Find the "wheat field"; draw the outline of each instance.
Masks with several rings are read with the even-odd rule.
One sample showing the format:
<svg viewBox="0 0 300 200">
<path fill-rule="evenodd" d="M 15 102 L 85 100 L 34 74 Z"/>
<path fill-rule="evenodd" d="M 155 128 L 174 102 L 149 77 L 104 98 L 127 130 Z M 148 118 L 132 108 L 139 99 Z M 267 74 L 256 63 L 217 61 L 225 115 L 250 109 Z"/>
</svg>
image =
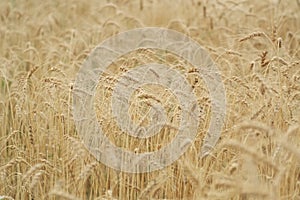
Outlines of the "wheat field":
<svg viewBox="0 0 300 200">
<path fill-rule="evenodd" d="M 0 199 L 170 199 L 300 199 L 300 0 L 246 0 L 242 1 L 226 0 L 178 0 L 170 1 L 148 0 L 93 0 L 85 2 L 78 0 L 57 1 L 19 0 L 1 1 L 0 2 L 0 187 Z M 85 146 L 76 130 L 72 114 L 72 90 L 76 75 L 85 59 L 97 45 L 114 34 L 140 27 L 164 27 L 184 33 L 195 40 L 208 52 L 220 71 L 226 92 L 227 113 L 220 139 L 208 156 L 199 158 L 202 141 L 208 127 L 211 111 L 209 95 L 202 80 L 192 75 L 186 77 L 194 89 L 204 113 L 196 139 L 187 152 L 171 165 L 157 171 L 139 174 L 131 174 L 112 169 L 97 161 Z M 111 117 L 104 117 L 102 124 L 109 139 L 122 148 L 138 152 L 153 151 L 170 142 L 176 133 L 167 129 L 147 140 L 140 140 L 119 133 L 115 122 L 110 121 Z M 119 59 L 114 63 L 117 67 L 127 61 L 127 68 L 154 61 L 172 65 L 180 59 L 174 55 L 161 62 L 158 58 L 164 57 L 165 52 L 153 51 L 140 52 L 136 51 Z M 176 106 L 179 102 L 171 94 L 167 101 L 161 93 L 164 88 L 156 87 L 143 89 L 159 97 L 161 102 L 168 108 L 168 117 L 181 114 Z M 111 86 L 100 83 L 97 92 L 101 101 L 94 106 L 100 119 L 110 111 L 100 103 L 109 101 Z M 146 108 L 147 98 L 151 100 L 151 96 L 147 95 L 141 96 L 137 91 L 132 99 L 131 113 L 134 119 L 139 119 Z M 179 123 L 175 118 L 172 121 L 175 127 Z M 136 58 L 134 66 L 131 58 Z M 145 98 L 142 102 L 136 97 Z"/>
</svg>

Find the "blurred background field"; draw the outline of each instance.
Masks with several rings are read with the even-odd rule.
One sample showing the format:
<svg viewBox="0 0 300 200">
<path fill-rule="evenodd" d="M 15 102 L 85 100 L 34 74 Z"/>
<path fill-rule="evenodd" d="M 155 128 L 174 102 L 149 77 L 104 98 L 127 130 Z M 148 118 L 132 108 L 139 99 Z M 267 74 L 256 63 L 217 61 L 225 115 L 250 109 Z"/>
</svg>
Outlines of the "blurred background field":
<svg viewBox="0 0 300 200">
<path fill-rule="evenodd" d="M 60 1 L 16 0 L 4 1 L 0 2 L 0 179 L 0 199 L 300 199 L 300 138 L 300 0 L 247 0 L 241 1 L 223 0 L 188 0 L 161 1 L 155 0 L 98 0 L 85 1 L 74 0 Z M 227 98 L 227 115 L 221 138 L 211 154 L 199 160 L 201 144 L 209 123 L 210 100 L 202 81 L 195 82 L 195 77 L 190 77 L 199 99 L 199 103 L 207 109 L 196 141 L 178 161 L 162 170 L 143 174 L 129 174 L 110 169 L 96 160 L 85 148 L 75 128 L 72 116 L 72 86 L 78 71 L 87 56 L 101 41 L 117 33 L 135 28 L 155 26 L 173 29 L 186 34 L 191 37 L 207 50 L 221 72 Z M 122 147 L 140 151 L 138 142 L 125 136 L 120 139 L 109 125 L 106 130 L 109 134 L 109 138 Z M 158 136 L 151 139 L 151 150 L 156 149 L 168 142 L 174 134 L 168 137 Z M 99 114 L 103 113 L 100 105 Z"/>
</svg>

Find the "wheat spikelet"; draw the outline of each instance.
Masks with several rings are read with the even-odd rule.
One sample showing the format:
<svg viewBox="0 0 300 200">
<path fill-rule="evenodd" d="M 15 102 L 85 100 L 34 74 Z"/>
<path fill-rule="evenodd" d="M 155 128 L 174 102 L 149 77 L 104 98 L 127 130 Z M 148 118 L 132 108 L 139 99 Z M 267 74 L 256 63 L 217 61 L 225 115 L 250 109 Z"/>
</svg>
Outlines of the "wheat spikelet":
<svg viewBox="0 0 300 200">
<path fill-rule="evenodd" d="M 49 70 L 49 72 L 54 72 L 60 74 L 64 77 L 67 77 L 66 73 L 62 70 L 60 68 L 53 66 L 55 67 L 51 67 Z"/>
<path fill-rule="evenodd" d="M 4 195 L 5 196 L 1 195 L 0 194 L 0 199 L 3 200 L 14 200 L 14 198 L 13 197 Z"/>
<path fill-rule="evenodd" d="M 27 47 L 24 51 L 23 49 L 23 53 L 29 53 L 30 55 L 31 52 L 35 54 L 36 55 L 38 55 L 39 54 L 37 49 L 30 45 L 29 44 L 28 49 Z"/>
<path fill-rule="evenodd" d="M 194 187 L 199 189 L 201 190 L 200 186 L 201 188 L 202 184 L 201 186 L 201 177 L 199 176 L 199 172 L 198 172 L 196 167 L 192 166 L 191 164 L 186 161 L 182 162 L 179 163 L 182 165 L 182 166 L 184 170 L 184 173 L 188 181 L 192 183 Z"/>
<path fill-rule="evenodd" d="M 81 198 L 77 198 L 77 197 L 62 190 L 56 189 L 54 189 L 50 191 L 49 194 L 51 196 L 53 196 L 69 200 L 78 200 Z"/>
<path fill-rule="evenodd" d="M 269 64 L 270 61 L 266 61 L 266 59 L 268 52 L 267 51 L 263 51 L 261 55 L 260 54 L 261 62 L 261 67 L 264 67 Z"/>
<path fill-rule="evenodd" d="M 242 54 L 236 51 L 230 50 L 225 50 L 226 54 L 240 56 L 238 57 L 242 57 Z"/>
<path fill-rule="evenodd" d="M 300 64 L 300 61 L 294 61 L 296 62 L 292 62 L 289 66 L 290 67 L 292 67 Z"/>
<path fill-rule="evenodd" d="M 289 138 L 298 131 L 300 126 L 296 124 L 297 125 L 290 126 L 286 133 L 284 138 L 280 138 L 279 137 L 278 142 L 281 146 L 279 146 L 276 150 L 274 154 L 274 158 L 276 156 L 281 149 L 281 147 L 282 146 L 283 147 L 289 151 L 294 155 L 295 155 L 298 160 L 300 160 L 300 152 L 296 146 L 290 144 L 288 141 Z"/>
<path fill-rule="evenodd" d="M 234 188 L 239 186 L 235 179 L 227 177 L 223 175 L 222 178 L 220 178 L 216 180 L 215 179 L 214 187 L 219 188 L 223 187 L 230 188 Z"/>
<path fill-rule="evenodd" d="M 44 163 L 39 163 L 33 166 L 24 174 L 22 178 L 24 182 L 25 181 L 29 181 L 28 180 L 35 172 L 40 170 L 44 168 L 45 167 Z"/>
<path fill-rule="evenodd" d="M 203 6 L 203 17 L 206 18 L 207 17 L 206 6 Z"/>
<path fill-rule="evenodd" d="M 241 194 L 242 198 L 253 197 L 257 198 L 259 197 L 265 199 L 269 199 L 271 195 L 270 194 L 269 192 L 262 189 L 258 189 L 257 185 L 253 186 L 254 185 L 244 185 L 242 188 L 241 192 L 240 190 L 240 196 Z"/>
<path fill-rule="evenodd" d="M 86 180 L 87 176 L 88 177 L 98 164 L 98 161 L 94 161 L 96 162 L 93 162 L 87 165 L 81 172 L 77 178 L 76 182 L 77 181 L 78 182 L 82 181 L 85 182 L 82 180 Z"/>
<path fill-rule="evenodd" d="M 102 25 L 105 30 L 106 28 L 106 34 L 110 35 L 108 36 L 115 34 L 119 32 L 121 28 L 119 24 L 117 22 L 113 21 L 107 21 Z"/>
<path fill-rule="evenodd" d="M 272 34 L 271 38 L 274 43 L 276 41 L 278 28 L 276 24 L 274 24 L 272 28 Z"/>
<path fill-rule="evenodd" d="M 256 170 L 255 169 L 256 167 L 251 159 L 247 158 L 246 157 L 243 166 L 244 169 L 247 174 L 243 174 L 243 176 L 238 178 L 234 178 L 231 173 L 231 175 L 218 174 L 218 176 L 214 181 L 214 186 L 217 191 L 223 191 L 219 193 L 211 193 L 210 195 L 214 196 L 217 195 L 229 195 L 230 191 L 234 191 L 233 193 L 243 197 L 258 197 L 269 198 L 270 194 L 269 190 L 268 189 L 264 187 L 264 185 L 259 183 L 256 177 L 258 174 Z M 234 163 L 234 168 L 236 168 L 238 164 Z M 241 170 L 238 172 L 241 173 Z M 248 155 L 245 156 L 248 157 Z"/>
<path fill-rule="evenodd" d="M 253 115 L 252 115 L 250 119 L 253 120 L 257 118 L 262 112 L 263 114 L 263 111 L 266 107 L 266 105 L 261 106 Z"/>
<path fill-rule="evenodd" d="M 124 16 L 120 21 L 122 24 L 126 25 L 126 27 L 131 28 L 137 28 L 144 27 L 143 23 L 138 19 L 137 18 Z"/>
<path fill-rule="evenodd" d="M 284 141 L 285 142 L 281 142 L 281 145 L 286 149 L 292 153 L 296 157 L 299 162 L 300 159 L 300 152 L 298 148 L 293 145 L 289 144 L 288 142 Z"/>
<path fill-rule="evenodd" d="M 186 31 L 187 33 L 187 29 L 184 24 L 186 24 L 182 21 L 178 20 L 174 20 L 170 21 L 167 27 L 167 28 L 175 30 L 179 32 L 185 33 Z"/>
<path fill-rule="evenodd" d="M 12 137 L 12 140 L 14 136 L 19 133 L 19 130 L 15 130 L 10 133 L 10 134 L 3 138 L 0 138 L 0 142 L 2 139 L 5 139 L 5 143 L 9 142 Z M 1 153 L 5 147 L 4 148 L 0 150 L 0 155 Z"/>
<path fill-rule="evenodd" d="M 268 86 L 266 82 L 259 74 L 255 73 L 252 75 L 252 79 L 258 82 L 259 84 L 260 82 L 260 90 L 259 90 L 262 95 L 264 95 L 266 90 L 268 91 L 272 91 L 278 94 L 278 92 L 274 89 L 272 87 Z"/>
<path fill-rule="evenodd" d="M 101 8 L 98 12 L 102 14 L 100 15 L 103 15 L 103 18 L 107 18 L 106 19 L 114 17 L 117 13 L 118 9 L 116 5 L 112 3 L 109 3 L 107 4 L 102 7 Z"/>
<path fill-rule="evenodd" d="M 47 174 L 45 170 L 40 170 L 36 172 L 32 177 L 31 183 L 29 184 L 29 188 L 31 191 L 35 189 L 36 186 L 44 174 Z"/>
<path fill-rule="evenodd" d="M 29 137 L 31 145 L 34 145 L 34 138 L 33 134 L 32 127 L 30 124 L 28 128 L 29 130 L 28 129 L 29 135 Z"/>
<path fill-rule="evenodd" d="M 288 66 L 288 62 L 284 60 L 284 59 L 280 57 L 275 56 L 271 58 L 270 62 L 272 62 L 277 61 L 283 65 L 284 65 Z"/>
<path fill-rule="evenodd" d="M 59 21 L 55 15 L 56 14 L 50 13 L 48 16 L 48 17 L 47 21 L 51 30 L 53 30 L 55 28 L 60 26 L 60 25 Z"/>
<path fill-rule="evenodd" d="M 276 172 L 277 171 L 279 170 L 277 166 L 270 160 L 263 156 L 256 153 L 255 150 L 253 150 L 249 148 L 247 148 L 243 145 L 238 142 L 231 140 L 226 142 L 221 146 L 226 147 L 230 147 L 238 150 L 249 155 L 254 159 L 252 160 L 259 162 L 264 163 L 269 166 L 273 168 Z"/>
<path fill-rule="evenodd" d="M 0 171 L 4 170 L 8 168 L 10 168 L 16 164 L 23 163 L 29 166 L 31 165 L 23 158 L 21 157 L 17 157 L 11 160 L 6 164 L 0 167 L 1 170 Z"/>
<path fill-rule="evenodd" d="M 139 199 L 152 198 L 153 193 L 165 182 L 168 177 L 166 174 L 161 174 L 161 175 L 148 183 L 146 188 L 143 190 L 141 192 L 138 198 Z"/>
<path fill-rule="evenodd" d="M 243 86 L 247 89 L 250 89 L 248 85 L 246 84 L 245 83 L 243 80 L 236 76 L 234 76 L 229 79 L 232 80 Z"/>
<path fill-rule="evenodd" d="M 242 129 L 256 129 L 264 132 L 268 135 L 266 136 L 273 136 L 274 134 L 274 133 L 271 127 L 268 126 L 260 122 L 256 121 L 253 121 L 249 122 L 245 122 L 239 125 L 239 128 Z M 260 110 L 264 107 L 265 106 L 263 106 Z"/>
<path fill-rule="evenodd" d="M 56 168 L 54 166 L 49 160 L 45 159 L 40 159 L 40 162 L 44 164 L 44 165 L 53 169 Z"/>
<path fill-rule="evenodd" d="M 277 39 L 277 47 L 278 49 L 282 48 L 282 38 L 280 37 L 278 38 Z"/>
<path fill-rule="evenodd" d="M 254 32 L 250 34 L 245 37 L 240 39 L 239 42 L 243 42 L 247 40 L 252 39 L 256 37 L 260 37 L 265 36 L 266 38 L 266 34 L 263 32 Z"/>
<path fill-rule="evenodd" d="M 280 178 L 277 178 L 277 176 L 273 184 L 272 185 L 272 191 L 269 198 L 271 199 L 278 200 L 280 199 L 280 188 L 279 190 L 280 185 L 279 181 L 281 181 L 282 174 L 281 176 L 280 174 Z"/>
</svg>

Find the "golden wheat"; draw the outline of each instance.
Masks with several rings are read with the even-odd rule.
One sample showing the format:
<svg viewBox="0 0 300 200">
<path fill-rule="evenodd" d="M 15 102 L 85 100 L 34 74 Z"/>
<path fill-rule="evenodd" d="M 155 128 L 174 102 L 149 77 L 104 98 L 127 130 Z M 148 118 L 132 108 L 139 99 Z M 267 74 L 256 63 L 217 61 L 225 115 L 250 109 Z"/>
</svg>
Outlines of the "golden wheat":
<svg viewBox="0 0 300 200">
<path fill-rule="evenodd" d="M 81 1 L 77 0 L 63 1 L 12 0 L 0 2 L 0 188 L 0 199 L 190 199 L 300 199 L 299 169 L 300 151 L 299 129 L 300 119 L 300 23 L 300 0 L 280 1 L 236 1 L 226 0 L 198 1 L 194 0 L 184 1 L 133 0 Z M 88 151 L 75 127 L 72 112 L 72 102 L 73 86 L 76 75 L 84 61 L 95 47 L 110 36 L 127 30 L 151 26 L 166 27 L 186 34 L 205 48 L 217 65 L 226 89 L 227 113 L 220 141 L 207 156 L 200 158 L 203 139 L 207 132 L 210 122 L 212 102 L 205 82 L 198 69 L 171 52 L 155 49 L 140 49 L 124 55 L 113 62 L 99 79 L 95 108 L 99 122 L 108 137 L 116 146 L 139 153 L 158 150 L 172 141 L 179 129 L 182 111 L 176 96 L 170 91 L 158 86 L 144 86 L 134 92 L 130 100 L 131 106 L 129 112 L 134 122 L 143 126 L 148 124 L 150 120 L 146 114 L 154 103 L 162 104 L 170 123 L 156 135 L 147 139 L 137 139 L 122 132 L 112 116 L 109 100 L 121 75 L 140 65 L 154 62 L 166 65 L 184 75 L 193 89 L 202 112 L 199 121 L 198 134 L 194 142 L 179 160 L 161 170 L 140 174 L 130 174 L 109 168 L 95 159 Z M 160 79 L 164 74 L 152 73 Z"/>
</svg>

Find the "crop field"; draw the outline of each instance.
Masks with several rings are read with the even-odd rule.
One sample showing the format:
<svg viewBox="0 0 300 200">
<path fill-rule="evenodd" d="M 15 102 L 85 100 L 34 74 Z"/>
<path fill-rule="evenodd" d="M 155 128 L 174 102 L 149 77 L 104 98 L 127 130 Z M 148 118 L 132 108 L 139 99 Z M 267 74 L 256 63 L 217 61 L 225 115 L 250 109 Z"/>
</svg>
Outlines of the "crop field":
<svg viewBox="0 0 300 200">
<path fill-rule="evenodd" d="M 115 199 L 241 199 L 300 200 L 300 0 L 152 0 L 92 0 L 88 1 L 72 0 L 61 1 L 19 0 L 0 0 L 0 193 L 0 200 L 9 199 L 23 200 L 56 199 L 108 200 Z M 111 99 L 116 82 L 121 79 L 121 74 L 140 65 L 151 63 L 158 63 L 166 65 L 184 76 L 191 87 L 201 110 L 196 138 L 182 155 L 173 163 L 158 170 L 141 173 L 129 173 L 109 167 L 98 160 L 88 149 L 74 122 L 73 101 L 74 82 L 81 67 L 93 50 L 103 41 L 121 32 L 144 27 L 161 27 L 177 31 L 193 39 L 207 52 L 219 71 L 226 93 L 226 115 L 219 140 L 204 157 L 201 153 L 204 139 L 210 126 L 213 105 L 207 83 L 192 70 L 188 71 L 183 69 L 194 69 L 191 63 L 184 61 L 181 57 L 170 52 L 157 49 L 139 49 L 122 56 L 113 62 L 103 74 L 96 89 L 94 108 L 98 121 L 109 140 L 118 147 L 137 154 L 156 151 L 169 144 L 176 135 L 183 113 L 175 94 L 160 85 L 146 84 L 133 92 L 129 102 L 128 112 L 133 122 L 141 126 L 151 123 L 149 116 L 145 116 L 152 105 L 158 102 L 164 110 L 171 126 L 163 126 L 160 132 L 148 138 L 136 138 L 121 130 L 112 113 Z M 168 74 L 157 74 L 161 79 Z M 106 158 L 113 159 L 113 155 L 108 154 Z"/>
</svg>

